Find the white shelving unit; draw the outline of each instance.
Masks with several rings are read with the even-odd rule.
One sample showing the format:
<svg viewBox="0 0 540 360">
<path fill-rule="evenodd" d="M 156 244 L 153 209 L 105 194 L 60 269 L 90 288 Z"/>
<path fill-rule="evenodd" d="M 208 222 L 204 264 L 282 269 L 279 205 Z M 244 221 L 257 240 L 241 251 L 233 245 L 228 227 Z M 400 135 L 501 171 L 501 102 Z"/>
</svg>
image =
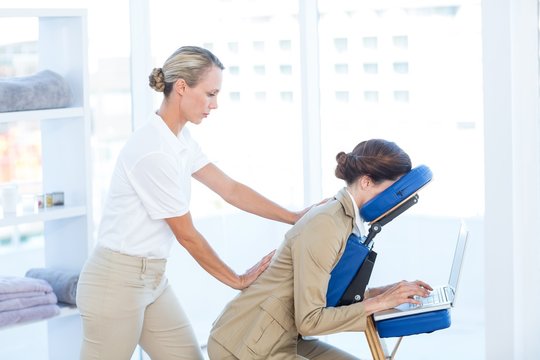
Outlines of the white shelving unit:
<svg viewBox="0 0 540 360">
<path fill-rule="evenodd" d="M 69 83 L 73 94 L 74 102 L 69 108 L 0 113 L 0 123 L 11 123 L 25 121 L 40 121 L 42 147 L 43 193 L 63 191 L 65 206 L 47 209 L 36 213 L 21 213 L 0 216 L 0 227 L 39 222 L 44 223 L 45 263 L 47 267 L 63 269 L 70 271 L 80 271 L 93 246 L 92 233 L 90 138 L 90 126 L 88 92 L 87 47 L 87 33 L 86 10 L 78 9 L 0 9 L 0 21 L 4 18 L 24 18 L 33 17 L 39 20 L 38 54 L 40 70 L 49 69 L 62 75 Z M 63 308 L 61 316 L 47 320 L 48 358 L 56 360 L 72 360 L 78 358 L 82 335 L 80 319 L 76 310 L 72 308 Z M 34 264 L 27 264 L 30 269 Z"/>
</svg>

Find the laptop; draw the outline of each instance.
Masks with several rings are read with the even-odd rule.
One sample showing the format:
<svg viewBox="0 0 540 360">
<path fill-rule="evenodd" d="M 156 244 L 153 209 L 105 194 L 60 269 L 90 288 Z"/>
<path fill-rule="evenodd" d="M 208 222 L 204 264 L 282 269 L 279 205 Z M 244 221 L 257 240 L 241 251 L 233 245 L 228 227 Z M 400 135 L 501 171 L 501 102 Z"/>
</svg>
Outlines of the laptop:
<svg viewBox="0 0 540 360">
<path fill-rule="evenodd" d="M 456 293 L 464 256 L 468 236 L 469 232 L 465 223 L 462 220 L 459 232 L 450 274 L 448 284 L 444 286 L 440 286 L 433 289 L 428 297 L 415 297 L 415 299 L 422 302 L 419 306 L 418 304 L 404 303 L 394 308 L 381 311 L 374 313 L 373 317 L 375 321 L 388 319 L 422 313 L 446 309 L 450 308 L 454 306 Z"/>
</svg>

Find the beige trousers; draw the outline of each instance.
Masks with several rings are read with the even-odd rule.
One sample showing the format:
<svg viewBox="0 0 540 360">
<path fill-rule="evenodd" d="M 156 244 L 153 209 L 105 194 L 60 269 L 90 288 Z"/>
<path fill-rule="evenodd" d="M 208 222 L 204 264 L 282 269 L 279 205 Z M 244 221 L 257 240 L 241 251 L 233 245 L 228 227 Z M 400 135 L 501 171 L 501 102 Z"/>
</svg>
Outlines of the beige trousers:
<svg viewBox="0 0 540 360">
<path fill-rule="evenodd" d="M 83 330 L 83 339 L 81 351 L 81 360 L 129 360 L 138 343 L 153 360 L 167 360 L 188 359 L 202 360 L 203 356 L 189 321 L 167 281 L 165 276 L 166 260 L 135 257 L 115 252 L 98 246 L 86 263 L 79 278 L 77 293 L 77 304 L 82 318 Z"/>
<path fill-rule="evenodd" d="M 313 360 L 358 360 L 358 358 L 350 354 L 332 346 L 322 341 L 316 339 L 312 340 L 306 340 L 299 338 L 297 345 L 297 354 L 280 354 L 279 360 L 289 359 L 294 360 L 306 359 Z M 239 360 L 220 344 L 211 337 L 209 337 L 208 344 L 208 354 L 210 360 Z"/>
</svg>

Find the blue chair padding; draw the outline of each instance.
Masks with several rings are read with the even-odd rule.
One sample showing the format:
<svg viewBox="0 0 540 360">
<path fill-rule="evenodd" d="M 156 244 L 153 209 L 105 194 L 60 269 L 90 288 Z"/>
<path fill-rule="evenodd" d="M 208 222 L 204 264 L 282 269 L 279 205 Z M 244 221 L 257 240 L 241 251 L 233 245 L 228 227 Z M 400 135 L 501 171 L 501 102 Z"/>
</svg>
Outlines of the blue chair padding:
<svg viewBox="0 0 540 360">
<path fill-rule="evenodd" d="M 335 307 L 338 303 L 369 253 L 369 249 L 364 245 L 359 237 L 352 233 L 348 238 L 344 252 L 338 263 L 331 272 L 327 293 L 326 307 Z"/>
<path fill-rule="evenodd" d="M 444 329 L 450 327 L 451 323 L 451 318 L 449 309 L 435 311 L 395 318 L 377 321 L 375 323 L 380 338 L 397 337 L 406 336 L 424 333 L 430 333 L 434 331 Z"/>
<path fill-rule="evenodd" d="M 420 165 L 412 169 L 389 187 L 362 206 L 360 210 L 360 214 L 364 221 L 370 222 L 378 218 L 417 192 L 422 187 L 432 180 L 432 171 L 425 165 Z"/>
</svg>

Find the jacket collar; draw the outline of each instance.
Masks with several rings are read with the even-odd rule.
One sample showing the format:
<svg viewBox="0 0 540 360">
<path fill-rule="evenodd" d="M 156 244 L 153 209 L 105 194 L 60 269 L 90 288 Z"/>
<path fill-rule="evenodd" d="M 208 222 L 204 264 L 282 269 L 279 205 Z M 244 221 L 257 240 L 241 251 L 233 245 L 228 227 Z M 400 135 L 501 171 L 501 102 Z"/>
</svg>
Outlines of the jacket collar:
<svg viewBox="0 0 540 360">
<path fill-rule="evenodd" d="M 343 188 L 335 195 L 335 199 L 341 203 L 344 209 L 346 215 L 350 217 L 354 220 L 355 216 L 354 204 L 350 196 L 347 192 L 346 188 Z"/>
</svg>

